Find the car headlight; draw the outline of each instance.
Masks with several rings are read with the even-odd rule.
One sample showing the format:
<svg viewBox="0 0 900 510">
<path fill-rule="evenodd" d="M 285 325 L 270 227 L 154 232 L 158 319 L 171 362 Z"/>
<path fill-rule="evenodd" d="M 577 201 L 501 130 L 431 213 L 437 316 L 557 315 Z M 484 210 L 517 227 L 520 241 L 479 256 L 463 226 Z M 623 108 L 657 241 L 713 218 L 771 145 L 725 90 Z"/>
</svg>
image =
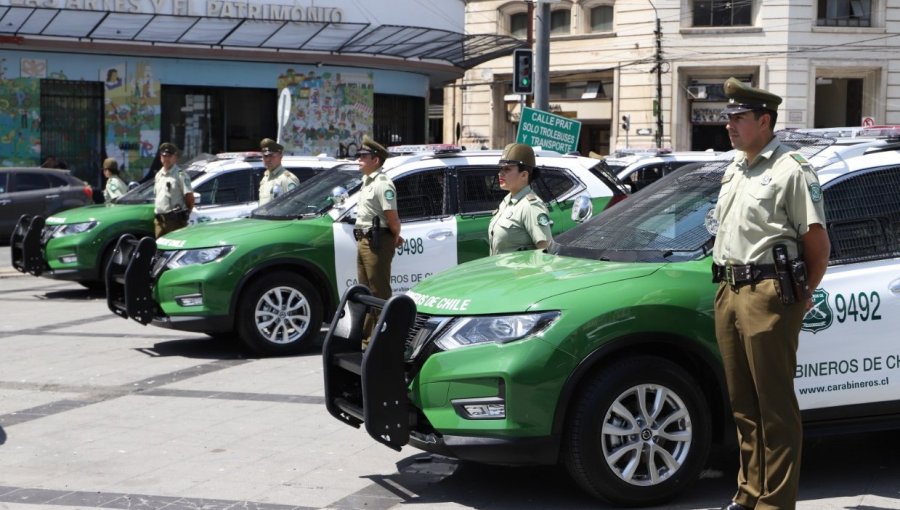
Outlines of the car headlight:
<svg viewBox="0 0 900 510">
<path fill-rule="evenodd" d="M 52 237 L 57 238 L 69 235 L 84 233 L 96 227 L 98 223 L 97 221 L 87 221 L 89 222 L 84 222 L 61 225 L 56 226 Z"/>
<path fill-rule="evenodd" d="M 232 250 L 233 246 L 219 246 L 217 247 L 187 250 L 179 250 L 168 262 L 166 267 L 173 269 L 192 265 L 209 263 L 219 259 L 225 256 Z"/>
<path fill-rule="evenodd" d="M 559 311 L 499 316 L 468 317 L 457 320 L 448 330 L 435 340 L 435 344 L 443 350 L 450 350 L 463 347 L 488 343 L 507 343 L 538 334 L 555 321 L 560 315 Z"/>
</svg>

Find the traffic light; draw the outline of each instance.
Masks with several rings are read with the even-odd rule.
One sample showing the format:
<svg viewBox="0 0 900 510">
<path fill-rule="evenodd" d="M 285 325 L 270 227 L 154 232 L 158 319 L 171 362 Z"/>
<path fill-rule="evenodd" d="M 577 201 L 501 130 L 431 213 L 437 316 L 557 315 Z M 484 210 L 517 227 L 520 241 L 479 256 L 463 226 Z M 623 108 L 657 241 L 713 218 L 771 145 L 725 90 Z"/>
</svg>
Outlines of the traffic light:
<svg viewBox="0 0 900 510">
<path fill-rule="evenodd" d="M 626 114 L 622 116 L 622 122 L 621 126 L 624 131 L 629 131 L 630 129 L 630 114 Z"/>
<path fill-rule="evenodd" d="M 534 85 L 533 84 L 533 51 L 530 49 L 514 49 L 513 60 L 514 69 L 513 78 L 513 93 L 522 94 L 533 94 Z"/>
</svg>

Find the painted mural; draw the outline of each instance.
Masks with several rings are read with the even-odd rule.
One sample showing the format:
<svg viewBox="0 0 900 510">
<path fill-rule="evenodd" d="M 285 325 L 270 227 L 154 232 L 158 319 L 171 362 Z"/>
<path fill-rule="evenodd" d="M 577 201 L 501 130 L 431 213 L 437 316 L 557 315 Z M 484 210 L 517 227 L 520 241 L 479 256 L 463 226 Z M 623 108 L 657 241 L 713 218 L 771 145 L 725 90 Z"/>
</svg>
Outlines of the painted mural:
<svg viewBox="0 0 900 510">
<path fill-rule="evenodd" d="M 40 164 L 40 73 L 29 73 L 33 66 L 40 67 L 40 62 L 36 62 L 32 59 L 22 63 L 26 72 L 24 77 L 10 77 L 7 59 L 0 59 L 0 154 L 4 155 L 2 161 L 2 166 L 36 166 Z M 17 68 L 19 62 L 15 62 Z"/>
<path fill-rule="evenodd" d="M 327 72 L 317 73 L 314 69 L 304 74 L 288 68 L 277 80 L 279 96 L 286 87 L 291 97 L 289 112 L 280 130 L 282 143 L 285 147 L 286 152 L 301 155 L 323 154 L 342 156 L 354 155 L 364 134 L 371 134 L 374 117 L 374 89 L 372 73 L 358 72 Z"/>
<path fill-rule="evenodd" d="M 106 135 L 105 140 L 107 157 L 113 157 L 118 160 L 128 181 L 140 179 L 150 167 L 159 144 L 161 106 L 160 97 L 160 81 L 154 77 L 151 64 L 139 62 L 130 66 L 126 63 L 117 64 L 100 70 L 100 79 L 105 82 L 104 102 Z"/>
</svg>

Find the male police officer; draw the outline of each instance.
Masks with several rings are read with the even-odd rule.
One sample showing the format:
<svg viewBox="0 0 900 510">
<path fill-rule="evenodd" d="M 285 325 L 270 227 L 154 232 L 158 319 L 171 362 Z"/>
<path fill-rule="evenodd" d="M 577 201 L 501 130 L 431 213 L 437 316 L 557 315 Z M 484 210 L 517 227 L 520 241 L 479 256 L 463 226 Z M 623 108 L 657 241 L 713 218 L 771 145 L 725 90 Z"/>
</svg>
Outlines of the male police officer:
<svg viewBox="0 0 900 510">
<path fill-rule="evenodd" d="M 389 154 L 385 148 L 365 135 L 361 147 L 357 153 L 357 157 L 360 170 L 364 175 L 357 210 L 357 216 L 354 231 L 354 236 L 358 244 L 357 270 L 359 283 L 368 287 L 374 296 L 384 299 L 390 298 L 392 292 L 390 279 L 391 273 L 391 262 L 396 248 L 402 245 L 401 226 L 397 210 L 397 198 L 394 183 L 380 170 Z M 371 315 L 366 322 L 365 329 L 368 334 L 374 324 Z"/>
<path fill-rule="evenodd" d="M 281 164 L 283 156 L 283 146 L 270 138 L 265 138 L 260 142 L 260 146 L 266 170 L 261 180 L 259 190 L 259 205 L 264 205 L 281 194 L 294 189 L 299 185 L 299 180 L 294 174 L 284 168 Z"/>
<path fill-rule="evenodd" d="M 194 206 L 194 198 L 190 178 L 176 165 L 178 149 L 175 144 L 167 142 L 160 145 L 160 156 L 162 167 L 155 176 L 155 233 L 157 238 L 170 232 L 187 226 L 190 213 Z"/>
<path fill-rule="evenodd" d="M 729 101 L 723 113 L 728 117 L 727 132 L 737 155 L 724 174 L 711 228 L 718 228 L 713 251 L 713 280 L 719 283 L 715 301 L 715 323 L 739 444 L 738 490 L 726 510 L 765 509 L 794 509 L 797 496 L 802 438 L 801 418 L 793 384 L 799 333 L 806 310 L 812 306 L 808 290 L 816 288 L 825 274 L 830 250 L 821 191 L 816 173 L 800 154 L 792 152 L 773 135 L 780 98 L 766 91 L 747 86 L 734 78 L 727 79 L 724 90 Z M 792 268 L 794 279 L 780 277 Z"/>
<path fill-rule="evenodd" d="M 532 191 L 531 184 L 537 176 L 538 170 L 535 166 L 535 155 L 531 146 L 523 144 L 508 144 L 499 163 L 498 177 L 500 188 L 509 191 L 508 195 L 502 200 L 489 225 L 490 255 L 517 251 L 546 248 L 552 239 L 548 209 L 542 200 Z"/>
</svg>

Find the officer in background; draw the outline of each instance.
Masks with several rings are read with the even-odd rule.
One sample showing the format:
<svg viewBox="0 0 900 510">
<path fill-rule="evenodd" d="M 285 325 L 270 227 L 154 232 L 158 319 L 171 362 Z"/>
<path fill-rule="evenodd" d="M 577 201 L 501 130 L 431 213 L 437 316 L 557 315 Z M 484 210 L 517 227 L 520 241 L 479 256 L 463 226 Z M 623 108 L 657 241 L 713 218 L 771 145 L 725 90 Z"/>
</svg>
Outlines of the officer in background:
<svg viewBox="0 0 900 510">
<path fill-rule="evenodd" d="M 155 233 L 157 238 L 170 232 L 187 226 L 190 213 L 194 206 L 194 198 L 190 178 L 176 165 L 178 149 L 175 144 L 167 142 L 160 145 L 160 158 L 162 166 L 155 176 Z"/>
<path fill-rule="evenodd" d="M 360 170 L 364 175 L 357 208 L 357 214 L 354 232 L 358 250 L 357 263 L 358 283 L 367 286 L 375 297 L 387 299 L 391 296 L 391 262 L 396 248 L 402 245 L 401 226 L 397 208 L 396 188 L 393 182 L 380 170 L 389 155 L 388 151 L 378 143 L 364 136 L 361 147 L 357 153 L 357 158 Z M 368 341 L 368 334 L 374 324 L 374 318 L 369 315 L 364 326 L 364 349 Z"/>
<path fill-rule="evenodd" d="M 509 144 L 505 148 L 499 164 L 498 178 L 501 189 L 509 191 L 508 195 L 502 200 L 489 225 L 490 255 L 520 251 L 547 248 L 552 240 L 551 225 L 547 205 L 532 191 L 531 184 L 538 175 L 538 170 L 535 165 L 535 155 L 531 146 L 524 144 Z"/>
<path fill-rule="evenodd" d="M 781 98 L 766 91 L 747 86 L 734 78 L 726 80 L 724 90 L 729 101 L 723 113 L 728 117 L 727 132 L 733 147 L 738 151 L 724 175 L 710 231 L 717 229 L 713 253 L 713 281 L 719 283 L 715 300 L 715 324 L 739 445 L 738 490 L 726 510 L 795 508 L 798 489 L 803 428 L 793 383 L 799 334 L 805 312 L 812 306 L 809 290 L 817 287 L 824 276 L 831 247 L 825 227 L 823 196 L 816 173 L 802 155 L 792 152 L 773 135 Z M 786 263 L 793 267 L 792 278 L 784 281 L 779 272 Z"/>
<path fill-rule="evenodd" d="M 127 185 L 119 176 L 118 161 L 114 158 L 107 158 L 103 161 L 102 170 L 104 175 L 107 180 L 103 193 L 105 202 L 111 202 L 124 194 L 128 191 Z"/>
<path fill-rule="evenodd" d="M 299 184 L 298 178 L 292 173 L 284 168 L 281 164 L 283 156 L 283 146 L 270 138 L 265 138 L 260 143 L 260 147 L 266 169 L 260 183 L 259 192 L 259 205 L 263 205 L 280 195 L 296 188 Z"/>
</svg>

